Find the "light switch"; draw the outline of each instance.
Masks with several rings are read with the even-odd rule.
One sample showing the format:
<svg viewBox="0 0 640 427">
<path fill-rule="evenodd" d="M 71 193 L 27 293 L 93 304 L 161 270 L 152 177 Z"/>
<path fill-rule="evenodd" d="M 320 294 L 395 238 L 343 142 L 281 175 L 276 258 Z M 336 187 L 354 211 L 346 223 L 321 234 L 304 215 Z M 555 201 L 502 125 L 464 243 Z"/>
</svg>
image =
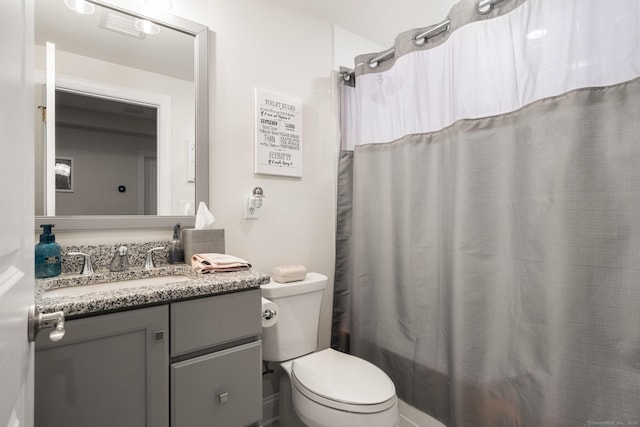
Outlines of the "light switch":
<svg viewBox="0 0 640 427">
<path fill-rule="evenodd" d="M 229 393 L 226 392 L 226 393 L 219 394 L 219 400 L 220 404 L 224 404 L 228 402 L 229 398 Z"/>
</svg>

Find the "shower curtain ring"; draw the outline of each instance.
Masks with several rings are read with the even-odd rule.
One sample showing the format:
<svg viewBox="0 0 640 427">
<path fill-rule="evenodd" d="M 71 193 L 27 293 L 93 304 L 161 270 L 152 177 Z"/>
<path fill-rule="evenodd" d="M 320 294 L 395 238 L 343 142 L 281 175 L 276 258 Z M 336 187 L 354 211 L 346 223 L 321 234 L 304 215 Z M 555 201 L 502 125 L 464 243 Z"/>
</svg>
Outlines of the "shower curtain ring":
<svg viewBox="0 0 640 427">
<path fill-rule="evenodd" d="M 480 0 L 476 5 L 476 9 L 479 14 L 483 15 L 488 14 L 493 11 L 494 7 L 494 4 L 498 2 L 495 0 Z"/>
</svg>

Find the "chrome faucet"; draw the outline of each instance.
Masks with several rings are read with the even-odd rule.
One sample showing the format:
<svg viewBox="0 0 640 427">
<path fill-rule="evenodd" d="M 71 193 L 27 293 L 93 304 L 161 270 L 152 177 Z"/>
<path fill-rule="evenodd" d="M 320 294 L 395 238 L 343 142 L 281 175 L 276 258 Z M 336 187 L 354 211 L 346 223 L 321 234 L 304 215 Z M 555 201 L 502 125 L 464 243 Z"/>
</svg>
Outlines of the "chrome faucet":
<svg viewBox="0 0 640 427">
<path fill-rule="evenodd" d="M 79 252 L 70 252 L 66 255 L 71 256 L 82 256 L 84 260 L 80 275 L 81 274 L 84 275 L 92 275 L 94 272 L 92 265 L 92 263 L 89 255 L 85 253 Z"/>
<path fill-rule="evenodd" d="M 125 246 L 121 246 L 117 248 L 115 253 L 110 263 L 110 272 L 119 272 L 128 270 L 128 248 Z"/>
<path fill-rule="evenodd" d="M 144 270 L 149 270 L 155 268 L 155 264 L 153 258 L 153 253 L 157 251 L 163 250 L 166 248 L 164 247 L 156 247 L 147 251 L 145 265 Z"/>
</svg>

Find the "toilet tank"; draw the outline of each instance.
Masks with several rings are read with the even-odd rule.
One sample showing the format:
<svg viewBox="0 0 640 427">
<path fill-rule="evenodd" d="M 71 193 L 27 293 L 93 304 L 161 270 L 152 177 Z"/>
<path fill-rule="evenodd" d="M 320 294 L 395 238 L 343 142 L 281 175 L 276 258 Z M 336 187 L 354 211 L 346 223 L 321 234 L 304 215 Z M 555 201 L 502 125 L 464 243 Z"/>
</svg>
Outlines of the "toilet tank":
<svg viewBox="0 0 640 427">
<path fill-rule="evenodd" d="M 318 329 L 321 303 L 324 290 L 327 284 L 327 277 L 318 273 L 307 273 L 306 278 L 300 281 L 285 283 L 273 282 L 261 286 L 263 297 L 271 301 L 277 305 L 277 321 L 273 326 L 262 329 L 262 338 L 263 360 L 267 361 L 278 362 L 289 360 L 315 351 L 317 347 Z"/>
</svg>

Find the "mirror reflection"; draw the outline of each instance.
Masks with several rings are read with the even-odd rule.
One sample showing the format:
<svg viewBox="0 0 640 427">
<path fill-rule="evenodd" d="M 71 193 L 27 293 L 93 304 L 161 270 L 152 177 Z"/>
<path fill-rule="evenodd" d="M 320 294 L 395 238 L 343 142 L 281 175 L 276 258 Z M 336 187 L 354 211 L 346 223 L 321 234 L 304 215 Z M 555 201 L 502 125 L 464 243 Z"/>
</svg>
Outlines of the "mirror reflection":
<svg viewBox="0 0 640 427">
<path fill-rule="evenodd" d="M 56 215 L 134 215 L 138 214 L 157 215 L 157 107 L 95 97 L 87 94 L 57 90 L 55 95 L 56 121 L 55 178 L 55 196 Z M 109 193 L 113 197 L 103 197 Z"/>
<path fill-rule="evenodd" d="M 78 13 L 66 5 L 64 0 L 35 0 L 36 34 L 35 60 L 36 76 L 36 102 L 42 114 L 36 137 L 36 215 L 193 215 L 195 203 L 195 127 L 194 36 L 92 3 L 93 13 Z"/>
</svg>

